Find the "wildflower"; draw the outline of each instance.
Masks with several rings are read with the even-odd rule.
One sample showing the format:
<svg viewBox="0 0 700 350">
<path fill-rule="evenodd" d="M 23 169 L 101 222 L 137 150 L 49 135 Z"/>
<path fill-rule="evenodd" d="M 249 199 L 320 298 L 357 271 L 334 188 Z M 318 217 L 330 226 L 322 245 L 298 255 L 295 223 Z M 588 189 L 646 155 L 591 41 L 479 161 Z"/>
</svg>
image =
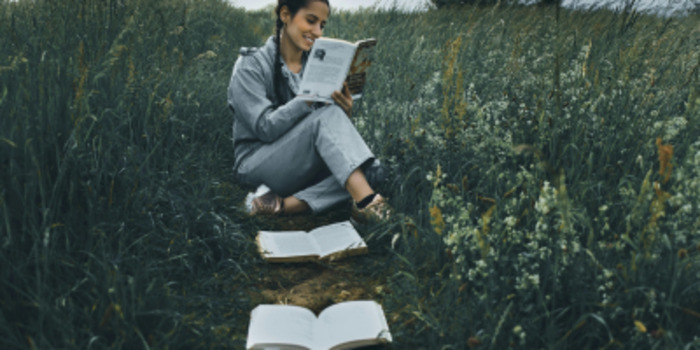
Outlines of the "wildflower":
<svg viewBox="0 0 700 350">
<path fill-rule="evenodd" d="M 534 288 L 538 288 L 540 283 L 540 278 L 539 274 L 528 275 L 528 281 Z"/>
<path fill-rule="evenodd" d="M 540 196 L 535 204 L 535 209 L 537 212 L 547 215 L 552 209 L 551 202 L 553 198 L 553 190 L 550 185 L 549 181 L 545 181 L 542 188 Z"/>
<path fill-rule="evenodd" d="M 469 338 L 467 342 L 468 346 L 471 348 L 481 345 L 481 342 L 477 337 L 473 336 Z"/>
<path fill-rule="evenodd" d="M 659 338 L 663 337 L 664 333 L 664 331 L 662 328 L 658 328 L 660 329 L 650 331 L 651 336 L 658 339 Z"/>
<path fill-rule="evenodd" d="M 511 215 L 510 215 L 504 219 L 505 224 L 509 227 L 511 227 L 511 228 L 515 226 L 517 222 L 517 218 Z"/>
<path fill-rule="evenodd" d="M 659 174 L 664 177 L 664 183 L 668 182 L 669 178 L 670 178 L 672 166 L 671 161 L 673 154 L 673 146 L 669 144 L 664 145 L 660 137 L 656 139 L 656 144 L 658 149 L 659 155 L 659 161 L 660 165 Z"/>
<path fill-rule="evenodd" d="M 520 338 L 520 341 L 521 345 L 524 344 L 526 334 L 522 328 L 522 326 L 520 325 L 516 325 L 513 329 L 513 333 Z"/>
<path fill-rule="evenodd" d="M 213 51 L 211 50 L 209 50 L 205 52 L 200 54 L 196 57 L 196 60 L 207 59 L 212 59 L 217 58 L 218 55 Z"/>
<path fill-rule="evenodd" d="M 435 205 L 429 209 L 431 218 L 431 225 L 432 225 L 435 232 L 439 235 L 441 235 L 444 229 L 445 225 L 445 223 L 443 219 L 442 213 L 440 209 L 437 205 Z"/>
<path fill-rule="evenodd" d="M 171 35 L 180 35 L 183 31 L 184 33 L 184 27 L 182 26 L 177 26 L 177 27 L 168 33 Z"/>
<path fill-rule="evenodd" d="M 640 321 L 635 320 L 634 323 L 634 324 L 638 331 L 639 331 L 642 333 L 646 333 L 647 331 L 647 330 L 644 324 Z"/>
</svg>

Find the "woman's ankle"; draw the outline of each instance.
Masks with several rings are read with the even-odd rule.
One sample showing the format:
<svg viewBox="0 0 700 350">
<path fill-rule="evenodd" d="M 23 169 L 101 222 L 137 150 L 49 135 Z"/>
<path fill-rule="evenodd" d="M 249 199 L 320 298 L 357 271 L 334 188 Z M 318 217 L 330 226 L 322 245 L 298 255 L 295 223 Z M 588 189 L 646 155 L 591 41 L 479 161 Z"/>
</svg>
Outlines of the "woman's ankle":
<svg viewBox="0 0 700 350">
<path fill-rule="evenodd" d="M 372 194 L 365 196 L 362 200 L 358 201 L 355 203 L 358 209 L 362 209 L 366 207 L 366 206 L 370 204 L 377 194 L 378 193 L 372 193 Z"/>
<path fill-rule="evenodd" d="M 290 196 L 283 199 L 283 203 L 282 214 L 297 214 L 306 212 L 310 210 L 310 208 L 306 202 L 298 199 L 297 197 Z"/>
</svg>

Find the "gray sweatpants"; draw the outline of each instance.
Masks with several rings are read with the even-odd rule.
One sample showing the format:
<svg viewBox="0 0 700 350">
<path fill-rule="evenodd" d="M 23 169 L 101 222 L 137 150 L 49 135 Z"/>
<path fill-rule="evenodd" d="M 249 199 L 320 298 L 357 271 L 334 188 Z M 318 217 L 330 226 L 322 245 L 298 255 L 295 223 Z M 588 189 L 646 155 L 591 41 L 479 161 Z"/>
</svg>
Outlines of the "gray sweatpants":
<svg viewBox="0 0 700 350">
<path fill-rule="evenodd" d="M 341 108 L 335 105 L 330 105 L 314 111 L 303 119 L 282 136 L 273 142 L 264 144 L 253 153 L 243 159 L 238 167 L 237 174 L 239 180 L 250 185 L 264 184 L 277 194 L 283 197 L 291 195 L 307 203 L 313 212 L 320 212 L 350 198 L 349 194 L 345 188 L 345 184 L 350 174 L 359 167 L 370 167 L 374 156 L 350 120 Z"/>
</svg>

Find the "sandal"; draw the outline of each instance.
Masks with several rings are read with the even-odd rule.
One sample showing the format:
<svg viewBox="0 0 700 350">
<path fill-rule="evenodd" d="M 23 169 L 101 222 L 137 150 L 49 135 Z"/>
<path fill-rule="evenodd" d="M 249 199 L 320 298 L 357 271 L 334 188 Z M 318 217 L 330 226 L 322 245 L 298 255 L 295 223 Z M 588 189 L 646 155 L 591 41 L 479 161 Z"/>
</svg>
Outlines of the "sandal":
<svg viewBox="0 0 700 350">
<path fill-rule="evenodd" d="M 282 198 L 271 191 L 267 190 L 265 193 L 260 195 L 260 189 L 259 188 L 256 194 L 250 193 L 246 199 L 246 205 L 249 215 L 253 216 L 256 215 L 281 215 L 284 210 L 284 203 Z"/>
<path fill-rule="evenodd" d="M 353 202 L 353 205 L 351 213 L 351 219 L 356 222 L 361 223 L 375 223 L 387 220 L 391 217 L 392 210 L 385 198 L 378 193 L 367 206 L 361 209 L 358 208 L 356 203 Z"/>
</svg>

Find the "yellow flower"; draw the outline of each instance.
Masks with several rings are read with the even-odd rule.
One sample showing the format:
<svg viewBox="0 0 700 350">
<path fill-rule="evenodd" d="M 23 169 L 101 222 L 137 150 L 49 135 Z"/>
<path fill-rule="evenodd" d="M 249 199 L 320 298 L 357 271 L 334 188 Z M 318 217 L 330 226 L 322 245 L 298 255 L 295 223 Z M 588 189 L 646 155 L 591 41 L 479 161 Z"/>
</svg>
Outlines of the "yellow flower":
<svg viewBox="0 0 700 350">
<path fill-rule="evenodd" d="M 644 324 L 640 321 L 635 320 L 634 323 L 635 327 L 642 333 L 646 333 L 647 331 L 647 330 Z"/>
<path fill-rule="evenodd" d="M 673 156 L 673 146 L 669 144 L 663 144 L 660 137 L 656 139 L 656 144 L 658 149 L 659 155 L 659 161 L 660 165 L 659 174 L 664 177 L 664 183 L 668 182 L 671 174 L 672 167 L 671 160 Z"/>
<path fill-rule="evenodd" d="M 438 164 L 436 169 L 435 180 L 433 184 L 434 187 L 438 187 L 439 183 L 440 184 L 442 177 L 443 174 L 442 171 L 440 164 Z"/>
<path fill-rule="evenodd" d="M 432 225 L 435 232 L 439 235 L 441 235 L 444 229 L 445 225 L 440 208 L 436 205 L 435 205 L 429 209 L 431 218 L 431 225 Z"/>
</svg>

